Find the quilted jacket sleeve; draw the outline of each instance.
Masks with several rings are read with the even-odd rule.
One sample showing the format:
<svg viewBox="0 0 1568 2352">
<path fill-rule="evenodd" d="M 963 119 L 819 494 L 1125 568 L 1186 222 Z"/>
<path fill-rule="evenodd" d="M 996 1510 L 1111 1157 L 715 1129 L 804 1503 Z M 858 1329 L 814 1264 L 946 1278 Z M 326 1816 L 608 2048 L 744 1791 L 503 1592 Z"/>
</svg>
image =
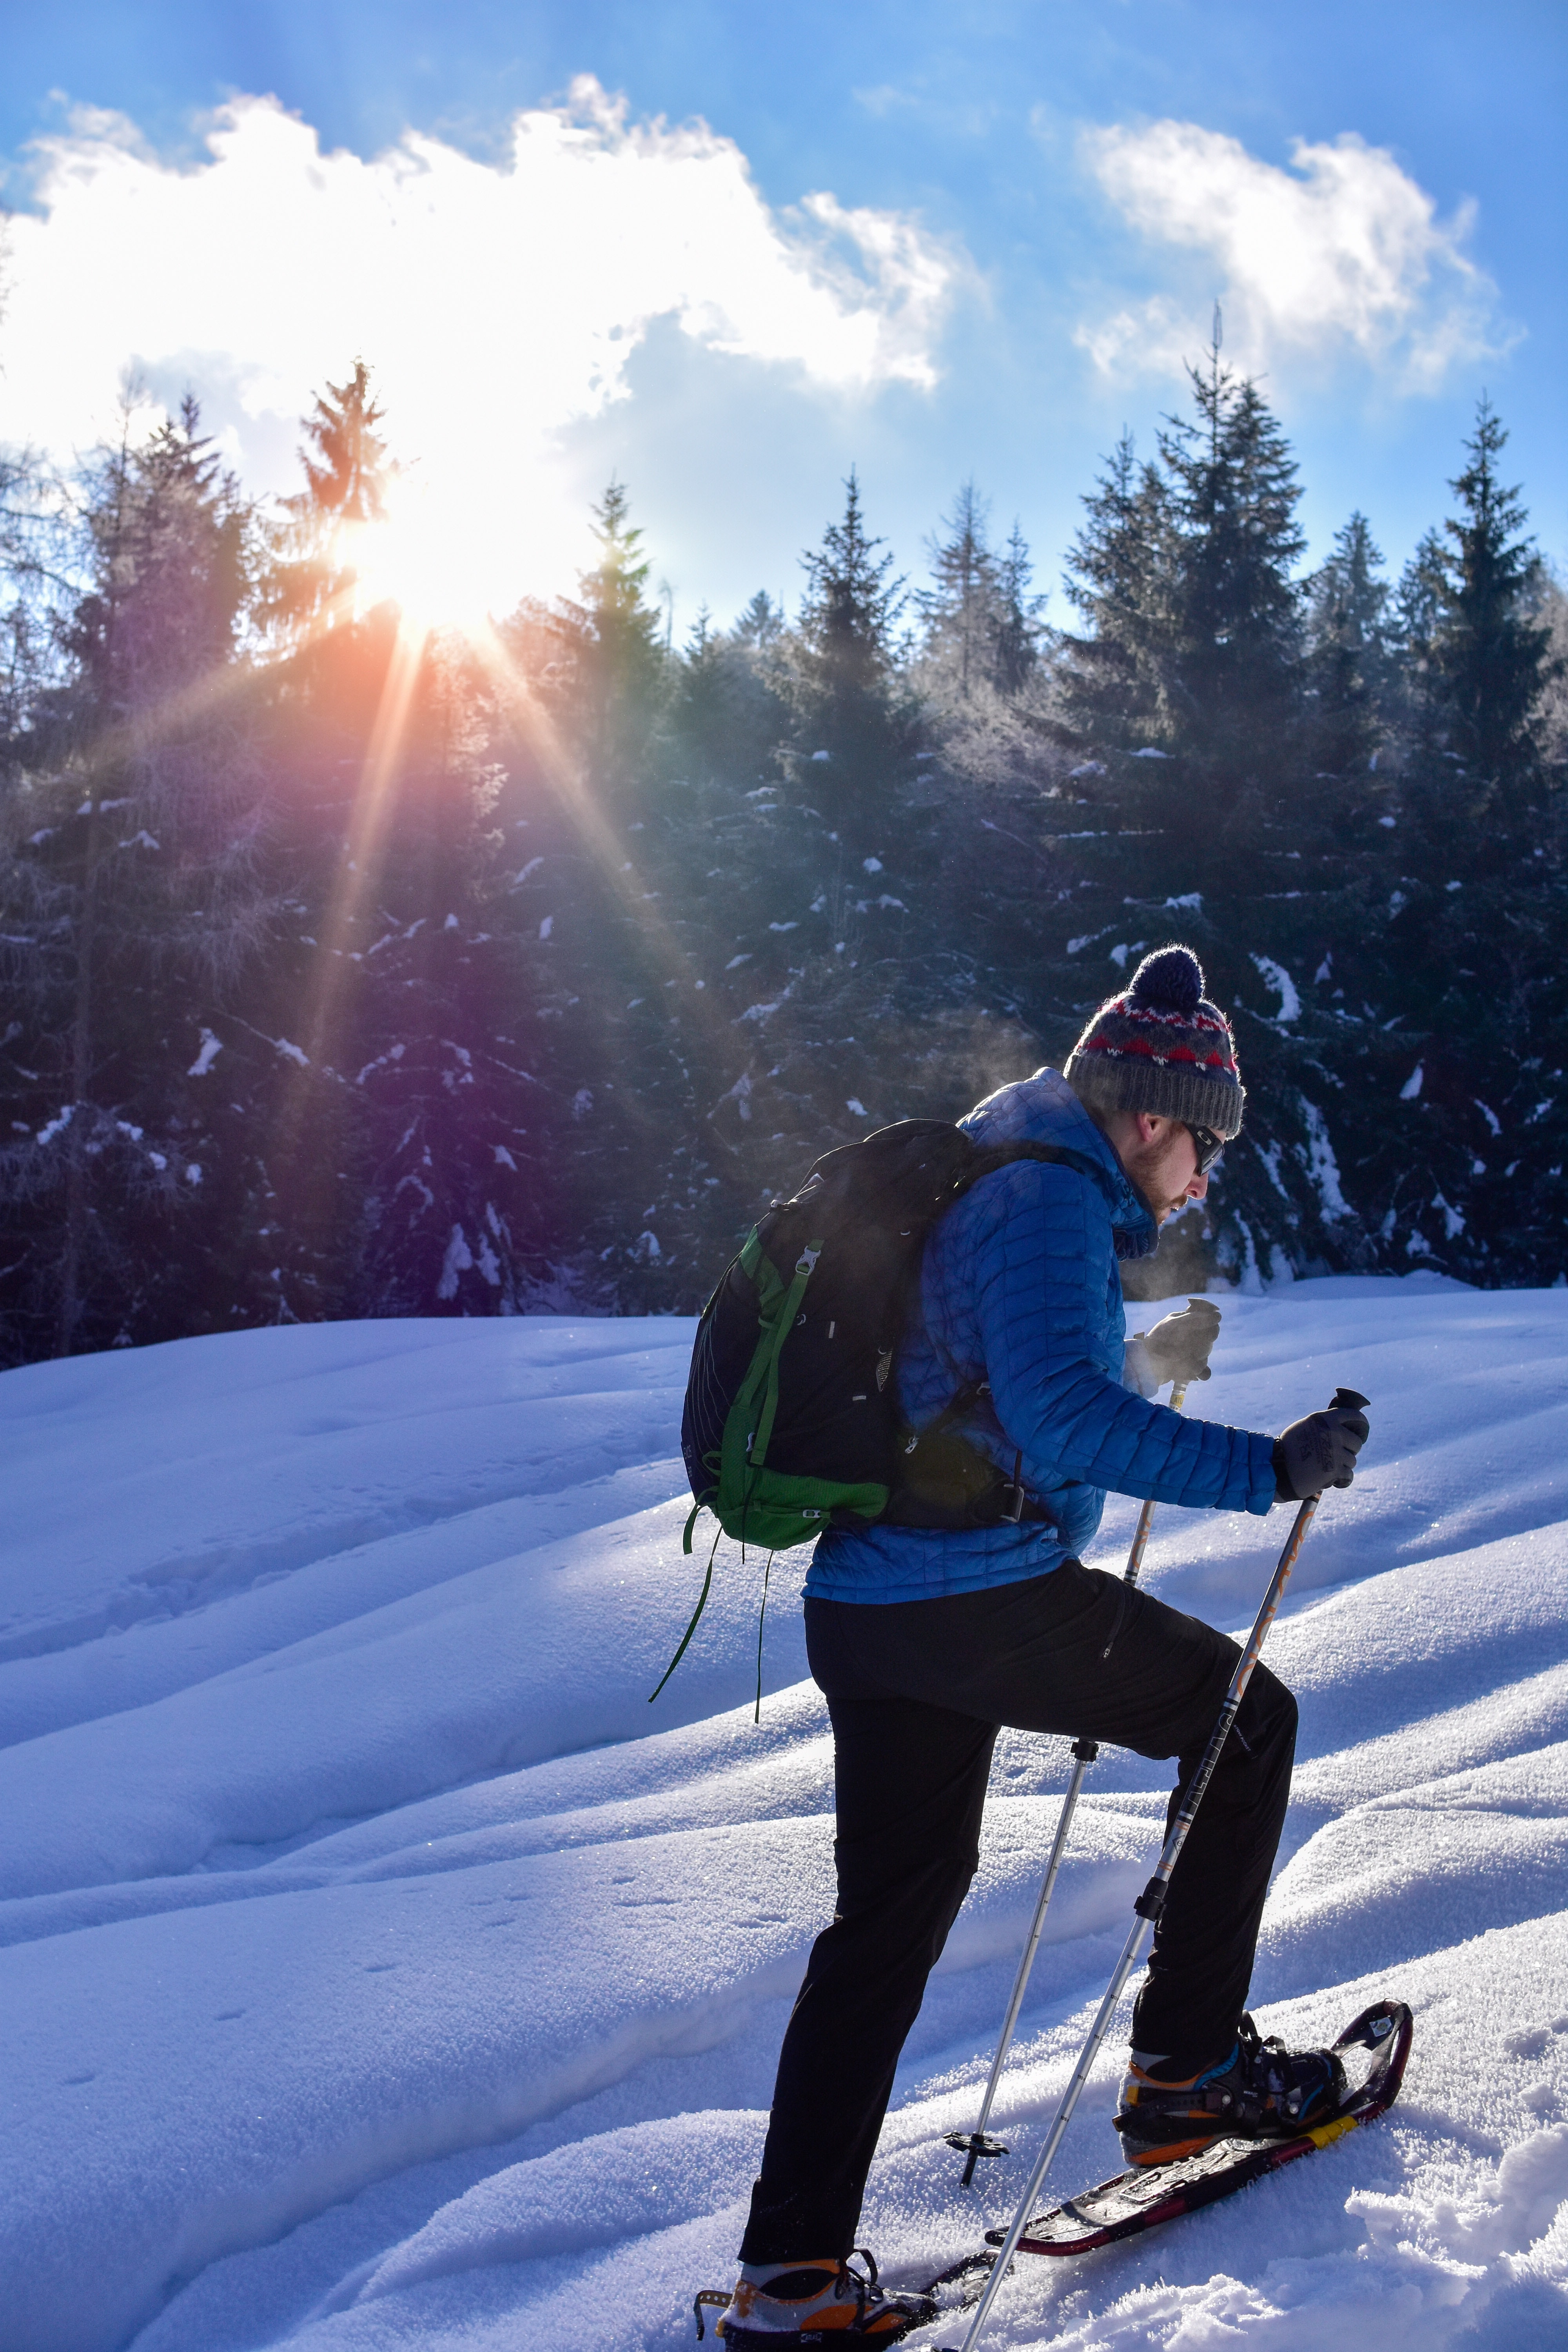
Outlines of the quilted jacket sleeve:
<svg viewBox="0 0 1568 2352">
<path fill-rule="evenodd" d="M 1043 1493 L 1067 1480 L 1177 1504 L 1267 1513 L 1276 1494 L 1270 1437 L 1184 1416 L 1141 1397 L 1120 1382 L 1123 1322 L 1110 1221 L 1096 1185 L 1072 1169 L 1035 1163 L 1006 1170 L 976 1190 L 970 1260 L 980 1342 L 995 1411 L 1009 1442 L 1023 1452 L 1026 1482 Z"/>
</svg>

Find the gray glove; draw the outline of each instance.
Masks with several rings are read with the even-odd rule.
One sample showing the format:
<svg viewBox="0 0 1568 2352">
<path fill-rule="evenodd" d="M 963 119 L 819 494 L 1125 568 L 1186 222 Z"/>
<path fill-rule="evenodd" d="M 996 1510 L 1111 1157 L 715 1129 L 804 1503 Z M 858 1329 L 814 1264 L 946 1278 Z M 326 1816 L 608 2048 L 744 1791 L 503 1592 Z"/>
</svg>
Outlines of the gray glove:
<svg viewBox="0 0 1568 2352">
<path fill-rule="evenodd" d="M 1165 1316 L 1146 1333 L 1134 1335 L 1141 1343 L 1156 1386 L 1171 1381 L 1182 1383 L 1211 1378 L 1208 1357 L 1222 1321 L 1219 1309 L 1206 1297 L 1192 1297 L 1184 1309 Z"/>
<path fill-rule="evenodd" d="M 1357 1457 L 1370 1433 L 1366 1415 L 1356 1407 L 1338 1404 L 1310 1414 L 1287 1427 L 1273 1444 L 1272 1458 L 1277 1482 L 1277 1500 L 1300 1502 L 1321 1495 L 1327 1487 L 1348 1488 L 1352 1482 Z"/>
</svg>

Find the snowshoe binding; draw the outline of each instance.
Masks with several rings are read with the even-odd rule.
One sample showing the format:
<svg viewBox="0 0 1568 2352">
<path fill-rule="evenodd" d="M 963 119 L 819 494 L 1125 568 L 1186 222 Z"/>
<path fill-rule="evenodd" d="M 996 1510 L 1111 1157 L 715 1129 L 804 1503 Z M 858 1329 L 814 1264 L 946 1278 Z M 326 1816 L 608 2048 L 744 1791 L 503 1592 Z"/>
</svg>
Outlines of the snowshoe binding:
<svg viewBox="0 0 1568 2352">
<path fill-rule="evenodd" d="M 731 2295 L 710 2290 L 699 2294 L 694 2305 L 699 2340 L 704 2336 L 703 2306 L 721 2307 L 714 2332 L 730 2352 L 793 2352 L 795 2347 L 890 2345 L 936 2315 L 936 2302 L 929 2293 L 889 2293 L 879 2286 L 877 2266 L 868 2249 L 854 2250 L 866 2264 L 864 2271 L 853 2267 L 854 2257 L 777 2266 L 759 2280 L 742 2278 Z"/>
<path fill-rule="evenodd" d="M 1128 2164 L 1152 2167 L 1195 2156 L 1219 2139 L 1279 2139 L 1296 2137 L 1338 2110 L 1347 2094 L 1344 2068 L 1335 2050 L 1289 2051 L 1278 2038 L 1261 2039 L 1250 2015 L 1243 2015 L 1236 2047 L 1220 2062 L 1179 2080 L 1132 2063 L 1124 2078 L 1115 2124 Z"/>
</svg>

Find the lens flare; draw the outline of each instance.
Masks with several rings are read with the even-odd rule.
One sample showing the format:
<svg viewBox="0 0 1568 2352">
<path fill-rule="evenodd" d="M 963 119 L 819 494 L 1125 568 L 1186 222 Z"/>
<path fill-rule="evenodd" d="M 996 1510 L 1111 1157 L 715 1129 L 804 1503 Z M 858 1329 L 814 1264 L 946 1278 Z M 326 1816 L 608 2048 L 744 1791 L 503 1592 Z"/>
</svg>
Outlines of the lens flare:
<svg viewBox="0 0 1568 2352">
<path fill-rule="evenodd" d="M 355 573 L 354 604 L 360 614 L 389 603 L 397 606 L 405 626 L 426 633 L 444 628 L 475 629 L 483 625 L 501 585 L 493 576 L 496 551 L 480 509 L 455 507 L 416 480 L 404 479 L 393 484 L 384 519 L 344 533 L 343 559 Z"/>
</svg>

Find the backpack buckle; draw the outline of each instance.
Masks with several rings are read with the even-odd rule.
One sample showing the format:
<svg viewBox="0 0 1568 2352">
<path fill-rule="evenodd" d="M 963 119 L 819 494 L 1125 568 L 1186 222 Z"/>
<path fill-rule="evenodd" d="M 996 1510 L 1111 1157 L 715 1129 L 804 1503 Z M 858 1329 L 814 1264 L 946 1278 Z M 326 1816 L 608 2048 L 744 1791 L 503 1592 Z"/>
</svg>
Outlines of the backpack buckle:
<svg viewBox="0 0 1568 2352">
<path fill-rule="evenodd" d="M 1016 1526 L 1021 1522 L 1026 1497 L 1022 1481 L 1022 1449 L 1016 1451 L 1013 1479 L 1001 1486 L 997 1499 L 998 1509 L 1002 1520 Z"/>
</svg>

